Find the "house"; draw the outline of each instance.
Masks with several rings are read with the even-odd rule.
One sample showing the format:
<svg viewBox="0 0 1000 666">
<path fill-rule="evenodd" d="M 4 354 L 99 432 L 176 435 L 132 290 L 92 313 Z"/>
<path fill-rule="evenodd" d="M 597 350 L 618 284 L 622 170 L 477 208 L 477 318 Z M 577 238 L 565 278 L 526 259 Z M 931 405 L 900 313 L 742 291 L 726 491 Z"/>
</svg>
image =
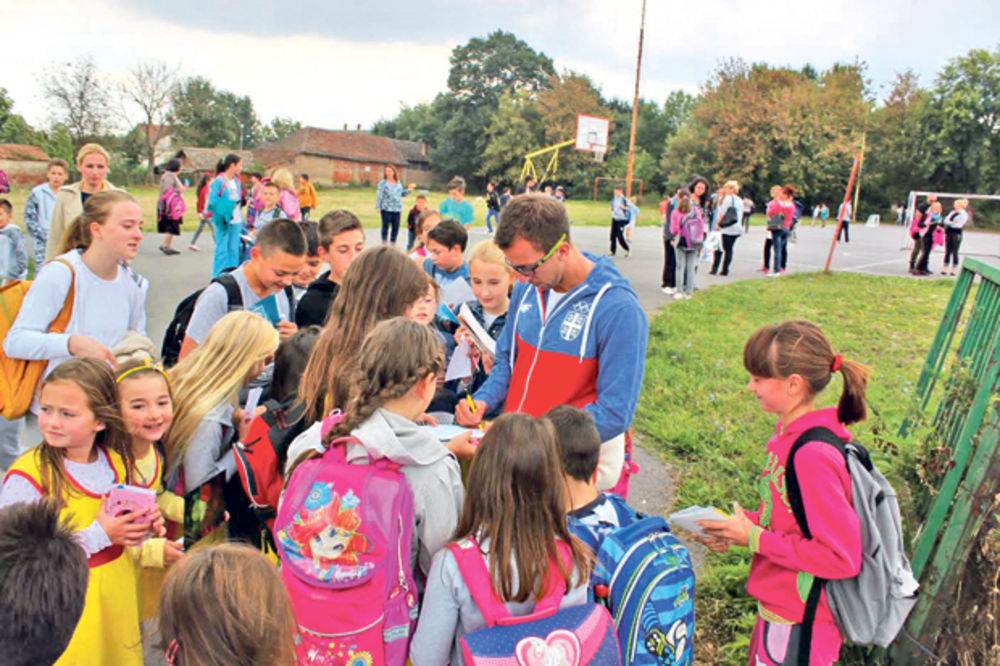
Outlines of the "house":
<svg viewBox="0 0 1000 666">
<path fill-rule="evenodd" d="M 181 160 L 181 173 L 196 173 L 209 172 L 214 173 L 218 163 L 230 153 L 235 153 L 242 159 L 244 170 L 249 170 L 255 163 L 255 157 L 252 152 L 244 150 L 234 150 L 185 146 L 180 148 L 171 157 Z"/>
<path fill-rule="evenodd" d="M 422 187 L 430 187 L 432 174 L 426 144 L 392 139 L 360 131 L 347 131 L 345 126 L 344 132 L 311 127 L 303 128 L 280 140 L 261 145 L 254 152 L 258 161 L 267 169 L 280 166 L 288 168 L 295 174 L 307 173 L 314 183 L 325 185 L 344 184 L 363 184 L 374 185 L 381 179 L 385 165 L 393 165 L 400 174 L 402 182 L 415 184 Z"/>
<path fill-rule="evenodd" d="M 6 173 L 12 185 L 18 185 L 33 186 L 45 181 L 45 176 L 50 158 L 45 151 L 36 146 L 21 144 L 0 144 L 0 169 Z"/>
</svg>

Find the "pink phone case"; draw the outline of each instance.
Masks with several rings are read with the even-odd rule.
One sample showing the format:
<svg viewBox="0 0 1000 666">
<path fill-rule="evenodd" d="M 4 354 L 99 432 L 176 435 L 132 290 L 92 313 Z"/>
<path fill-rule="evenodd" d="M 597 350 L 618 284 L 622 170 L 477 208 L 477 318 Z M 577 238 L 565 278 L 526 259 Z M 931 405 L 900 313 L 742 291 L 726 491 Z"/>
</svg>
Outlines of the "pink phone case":
<svg viewBox="0 0 1000 666">
<path fill-rule="evenodd" d="M 123 484 L 116 484 L 109 493 L 108 506 L 109 513 L 113 516 L 117 516 L 127 512 L 141 511 L 152 508 L 156 502 L 156 492 L 150 489 Z"/>
</svg>

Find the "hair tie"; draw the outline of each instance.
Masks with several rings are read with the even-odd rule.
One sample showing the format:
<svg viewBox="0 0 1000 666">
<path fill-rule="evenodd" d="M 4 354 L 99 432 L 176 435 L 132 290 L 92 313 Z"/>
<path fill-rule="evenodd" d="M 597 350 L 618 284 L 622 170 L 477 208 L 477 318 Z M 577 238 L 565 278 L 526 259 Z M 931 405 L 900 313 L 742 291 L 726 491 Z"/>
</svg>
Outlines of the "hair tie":
<svg viewBox="0 0 1000 666">
<path fill-rule="evenodd" d="M 169 642 L 165 655 L 165 660 L 168 665 L 174 664 L 176 657 L 178 651 L 180 646 L 178 639 L 174 638 Z"/>
<path fill-rule="evenodd" d="M 843 360 L 843 356 L 840 354 L 835 354 L 831 363 L 830 369 L 833 374 L 839 371 L 842 365 Z"/>
<path fill-rule="evenodd" d="M 123 379 L 129 375 L 140 371 L 151 370 L 160 374 L 164 378 L 169 388 L 170 384 L 170 379 L 162 365 L 155 363 L 148 356 L 142 359 L 141 364 L 126 371 L 115 378 L 116 384 L 120 384 Z"/>
</svg>

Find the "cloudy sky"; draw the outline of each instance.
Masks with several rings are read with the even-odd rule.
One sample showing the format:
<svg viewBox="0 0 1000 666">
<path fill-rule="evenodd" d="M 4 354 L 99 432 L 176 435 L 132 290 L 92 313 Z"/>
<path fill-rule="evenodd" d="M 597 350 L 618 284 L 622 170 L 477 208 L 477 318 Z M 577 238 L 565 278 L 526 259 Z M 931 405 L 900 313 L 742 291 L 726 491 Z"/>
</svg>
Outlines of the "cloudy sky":
<svg viewBox="0 0 1000 666">
<path fill-rule="evenodd" d="M 458 0 L 365 2 L 338 0 L 174 0 L 156 3 L 142 0 L 8 0 L 0 2 L 4 65 L 0 70 L 0 83 L 15 100 L 15 110 L 37 126 L 49 120 L 37 77 L 46 67 L 90 54 L 108 78 L 121 77 L 137 60 L 163 60 L 179 66 L 183 74 L 207 76 L 218 87 L 251 96 L 261 119 L 287 115 L 310 125 L 335 128 L 394 116 L 401 104 L 425 103 L 445 88 L 452 48 L 502 27 L 553 59 L 557 68 L 586 72 L 606 95 L 631 99 L 641 0 L 558 0 L 551 2 Z M 719 60 L 733 56 L 797 68 L 809 62 L 820 70 L 834 63 L 865 59 L 875 86 L 885 86 L 896 73 L 911 67 L 926 86 L 946 61 L 975 47 L 993 48 L 1000 44 L 1000 15 L 995 0 L 951 0 L 944 11 L 939 0 L 771 0 L 767 3 L 731 0 L 678 1 L 648 0 L 641 95 L 660 102 L 677 87 L 695 92 Z"/>
</svg>

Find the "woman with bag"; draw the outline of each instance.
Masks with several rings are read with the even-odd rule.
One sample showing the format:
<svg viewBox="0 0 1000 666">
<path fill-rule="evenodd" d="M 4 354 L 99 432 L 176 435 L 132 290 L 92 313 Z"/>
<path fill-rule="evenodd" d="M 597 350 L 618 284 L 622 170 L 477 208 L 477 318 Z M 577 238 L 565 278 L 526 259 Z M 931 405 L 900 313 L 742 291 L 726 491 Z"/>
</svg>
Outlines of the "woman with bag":
<svg viewBox="0 0 1000 666">
<path fill-rule="evenodd" d="M 176 197 L 180 197 L 186 188 L 177 175 L 181 169 L 181 161 L 175 158 L 168 162 L 161 177 L 157 207 L 157 232 L 164 234 L 159 250 L 166 255 L 177 255 L 179 251 L 172 249 L 173 238 L 180 235 L 182 217 L 175 217 L 176 212 L 171 204 Z"/>
<path fill-rule="evenodd" d="M 724 195 L 718 206 L 719 214 L 716 228 L 721 232 L 722 249 L 714 252 L 712 268 L 710 274 L 724 276 L 728 275 L 733 256 L 733 249 L 736 241 L 742 233 L 741 219 L 742 221 L 743 203 L 738 195 L 739 184 L 735 179 L 725 183 L 723 190 Z M 722 265 L 719 273 L 720 261 Z"/>
</svg>

